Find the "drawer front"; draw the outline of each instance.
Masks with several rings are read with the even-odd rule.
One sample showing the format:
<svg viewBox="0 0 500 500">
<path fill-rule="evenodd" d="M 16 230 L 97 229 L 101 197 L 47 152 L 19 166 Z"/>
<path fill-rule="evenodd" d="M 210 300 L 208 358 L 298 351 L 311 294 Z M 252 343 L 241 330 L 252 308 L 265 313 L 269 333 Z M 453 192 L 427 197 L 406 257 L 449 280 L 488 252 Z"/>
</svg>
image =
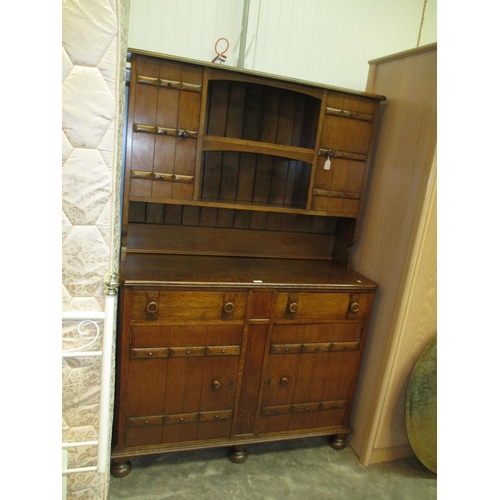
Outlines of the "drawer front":
<svg viewBox="0 0 500 500">
<path fill-rule="evenodd" d="M 131 320 L 140 322 L 145 321 L 179 322 L 196 321 L 243 321 L 246 309 L 247 294 L 243 292 L 228 293 L 218 292 L 180 291 L 164 291 L 155 289 L 147 290 L 134 288 L 133 293 L 131 313 Z"/>
<path fill-rule="evenodd" d="M 370 312 L 373 299 L 373 293 L 278 293 L 276 302 L 275 321 L 297 320 L 298 321 L 328 321 L 338 319 L 362 319 L 368 317 Z"/>
</svg>

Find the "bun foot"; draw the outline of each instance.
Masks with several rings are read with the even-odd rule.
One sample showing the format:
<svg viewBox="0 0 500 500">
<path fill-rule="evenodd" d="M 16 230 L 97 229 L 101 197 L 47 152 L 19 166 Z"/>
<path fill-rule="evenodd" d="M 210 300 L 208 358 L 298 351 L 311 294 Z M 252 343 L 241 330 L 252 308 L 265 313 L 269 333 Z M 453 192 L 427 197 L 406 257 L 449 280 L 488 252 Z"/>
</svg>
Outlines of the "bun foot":
<svg viewBox="0 0 500 500">
<path fill-rule="evenodd" d="M 346 436 L 338 434 L 340 435 L 333 435 L 330 439 L 330 444 L 334 449 L 339 450 L 344 449 L 346 446 L 347 442 L 345 437 Z"/>
<path fill-rule="evenodd" d="M 129 460 L 123 461 L 118 461 L 112 460 L 111 463 L 111 467 L 110 471 L 112 476 L 117 477 L 124 477 L 129 474 L 132 468 L 132 464 Z"/>
<path fill-rule="evenodd" d="M 229 460 L 235 463 L 241 463 L 245 462 L 248 456 L 248 454 L 243 446 L 235 446 L 230 452 L 228 456 Z"/>
</svg>

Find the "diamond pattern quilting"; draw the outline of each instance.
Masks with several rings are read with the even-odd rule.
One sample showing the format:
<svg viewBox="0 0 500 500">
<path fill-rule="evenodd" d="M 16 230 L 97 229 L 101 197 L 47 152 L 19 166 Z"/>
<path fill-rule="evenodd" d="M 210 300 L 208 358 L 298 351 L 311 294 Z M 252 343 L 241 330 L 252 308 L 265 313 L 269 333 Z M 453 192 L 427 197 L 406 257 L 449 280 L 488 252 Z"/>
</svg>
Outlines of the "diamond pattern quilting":
<svg viewBox="0 0 500 500">
<path fill-rule="evenodd" d="M 98 290 L 107 271 L 110 254 L 109 248 L 102 238 L 101 234 L 95 226 L 79 226 L 72 228 L 65 240 L 62 248 L 63 254 L 62 265 L 63 263 L 62 281 L 71 296 L 76 297 L 89 297 L 94 296 L 96 291 Z"/>
<path fill-rule="evenodd" d="M 114 99 L 99 69 L 80 66 L 74 66 L 63 83 L 62 90 L 63 109 L 62 114 L 62 128 L 73 147 L 88 148 L 97 148 L 115 116 L 115 104 Z"/>
<path fill-rule="evenodd" d="M 63 191 L 62 195 L 63 209 L 70 222 L 74 225 L 82 225 L 95 224 L 110 199 L 112 187 L 112 181 L 110 173 L 101 155 L 94 149 L 87 149 L 75 148 L 67 160 L 63 169 Z"/>
<path fill-rule="evenodd" d="M 64 133 L 63 131 L 62 134 L 62 162 L 63 166 L 64 164 L 70 155 L 74 148 L 73 147 Z"/>
<path fill-rule="evenodd" d="M 63 0 L 64 21 L 62 28 L 62 44 L 74 65 L 97 66 L 110 45 L 117 36 L 117 22 L 116 15 L 109 1 L 95 0 Z"/>
<path fill-rule="evenodd" d="M 109 46 L 106 52 L 97 66 L 103 75 L 104 79 L 108 86 L 111 93 L 115 98 L 116 76 L 116 66 L 115 62 L 116 54 L 117 47 L 116 46 L 117 42 L 115 38 Z"/>
<path fill-rule="evenodd" d="M 62 310 L 65 311 L 66 311 L 71 301 L 71 296 L 64 286 L 64 284 L 62 284 Z"/>
<path fill-rule="evenodd" d="M 62 81 L 64 82 L 65 79 L 73 67 L 73 64 L 70 59 L 63 46 L 62 51 Z"/>
<path fill-rule="evenodd" d="M 114 163 L 114 147 L 115 135 L 114 137 L 115 129 L 115 121 L 114 121 L 107 130 L 97 148 L 101 155 L 106 165 L 110 171 L 113 169 Z"/>
<path fill-rule="evenodd" d="M 70 222 L 66 216 L 64 212 L 62 212 L 62 242 L 64 243 L 65 238 L 66 238 L 70 231 L 72 227 L 72 226 Z"/>
<path fill-rule="evenodd" d="M 93 297 L 75 297 L 71 299 L 69 308 L 68 309 L 72 311 L 90 311 L 94 312 L 97 311 L 101 311 L 103 307 L 102 306 L 95 296 Z"/>
</svg>

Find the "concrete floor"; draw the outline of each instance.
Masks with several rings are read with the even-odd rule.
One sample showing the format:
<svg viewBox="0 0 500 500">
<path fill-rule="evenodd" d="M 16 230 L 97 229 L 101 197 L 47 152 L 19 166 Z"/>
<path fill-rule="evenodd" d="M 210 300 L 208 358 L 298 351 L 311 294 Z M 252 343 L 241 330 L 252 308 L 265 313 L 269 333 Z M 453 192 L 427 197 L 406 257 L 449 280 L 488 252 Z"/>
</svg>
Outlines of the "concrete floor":
<svg viewBox="0 0 500 500">
<path fill-rule="evenodd" d="M 111 478 L 108 500 L 161 500 L 165 499 L 186 500 L 243 500 L 247 499 L 270 500 L 322 500 L 328 498 L 339 500 L 432 500 L 437 498 L 437 476 L 429 471 L 415 458 L 403 459 L 364 467 L 353 450 L 349 446 L 340 451 L 332 449 L 326 437 L 247 446 L 248 460 L 242 464 L 235 464 L 227 459 L 227 448 L 175 453 L 132 459 L 133 470 L 124 478 Z"/>
</svg>

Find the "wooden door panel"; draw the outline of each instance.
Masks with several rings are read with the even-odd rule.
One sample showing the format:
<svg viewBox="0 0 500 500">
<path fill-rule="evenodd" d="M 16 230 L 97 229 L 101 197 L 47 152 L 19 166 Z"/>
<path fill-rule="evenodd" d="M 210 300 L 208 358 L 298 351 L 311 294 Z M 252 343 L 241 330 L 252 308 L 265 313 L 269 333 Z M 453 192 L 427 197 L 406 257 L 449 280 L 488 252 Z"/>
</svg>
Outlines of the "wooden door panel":
<svg viewBox="0 0 500 500">
<path fill-rule="evenodd" d="M 323 401 L 330 401 L 345 400 L 349 399 L 352 384 L 352 380 L 355 370 L 358 355 L 358 351 L 347 351 L 345 352 L 333 352 L 329 353 L 329 357 L 328 368 L 326 374 L 326 378 L 327 382 L 324 387 L 322 398 Z"/>
<path fill-rule="evenodd" d="M 259 434 L 264 434 L 268 433 L 281 432 L 289 428 L 290 418 L 291 416 L 289 412 L 285 414 L 280 414 L 261 416 L 259 424 Z"/>
<path fill-rule="evenodd" d="M 196 440 L 197 436 L 198 426 L 198 422 L 189 422 L 187 423 L 165 424 L 163 428 L 163 432 L 162 443 L 178 443 Z"/>
<path fill-rule="evenodd" d="M 293 413 L 291 414 L 287 430 L 295 430 L 312 429 L 317 427 L 318 418 L 319 410 L 313 410 L 309 412 Z"/>
<path fill-rule="evenodd" d="M 138 446 L 144 446 L 149 445 L 158 444 L 162 442 L 162 425 L 153 425 L 155 426 L 130 427 L 126 429 L 125 434 L 125 445 L 129 447 Z"/>
<path fill-rule="evenodd" d="M 179 346 L 205 346 L 207 341 L 207 325 L 197 324 L 192 325 L 171 325 L 170 347 Z"/>
<path fill-rule="evenodd" d="M 239 356 L 215 356 L 204 358 L 203 377 L 200 398 L 200 407 L 201 411 L 227 410 L 233 408 L 236 388 L 239 360 Z"/>
<path fill-rule="evenodd" d="M 223 420 L 213 420 L 199 423 L 197 431 L 197 440 L 213 439 L 218 438 L 227 438 L 230 436 L 232 420 L 228 419 Z"/>
<path fill-rule="evenodd" d="M 206 344 L 207 346 L 216 345 L 241 345 L 242 341 L 243 333 L 242 325 L 236 324 L 219 324 L 215 325 L 207 325 L 207 335 Z"/>
<path fill-rule="evenodd" d="M 301 344 L 304 334 L 304 329 L 308 326 L 299 324 L 285 325 L 280 325 L 276 324 L 273 328 L 271 340 L 273 344 Z"/>
<path fill-rule="evenodd" d="M 157 325 L 154 324 L 150 325 L 139 325 L 131 327 L 131 348 L 145 348 L 166 347 L 170 345 L 170 331 L 171 327 L 168 325 Z"/>
<path fill-rule="evenodd" d="M 199 118 L 201 103 L 201 93 L 185 91 L 181 91 L 179 94 L 179 105 L 178 107 L 179 111 L 177 128 L 181 130 L 198 131 L 199 125 Z"/>
<path fill-rule="evenodd" d="M 299 365 L 297 373 L 297 379 L 295 385 L 295 389 L 293 397 L 293 404 L 319 402 L 321 401 L 325 383 L 325 378 L 327 370 L 329 357 L 329 353 L 325 353 L 315 354 L 311 353 L 309 354 L 303 354 L 299 355 Z M 330 383 L 327 379 L 326 383 Z"/>
<path fill-rule="evenodd" d="M 317 422 L 316 423 L 318 427 L 326 427 L 331 426 L 342 425 L 344 420 L 345 409 L 334 409 L 332 410 L 325 410 L 318 412 Z"/>
<path fill-rule="evenodd" d="M 270 355 L 268 361 L 267 370 L 264 377 L 264 390 L 262 402 L 262 407 L 271 406 L 285 405 L 292 403 L 297 377 L 297 372 L 299 368 L 299 360 L 300 354 L 286 354 L 278 355 Z"/>
<path fill-rule="evenodd" d="M 362 322 L 346 322 L 342 323 L 342 322 L 328 324 L 317 323 L 319 324 L 308 324 L 303 326 L 304 329 L 302 338 L 302 342 L 307 343 L 337 342 L 348 341 L 356 341 L 360 339 L 362 327 Z"/>
<path fill-rule="evenodd" d="M 163 414 L 163 404 L 165 389 L 165 376 L 167 364 L 167 358 L 155 358 L 151 359 L 129 359 L 129 366 L 128 388 L 127 401 L 127 416 L 135 416 L 158 415 Z"/>
<path fill-rule="evenodd" d="M 165 402 L 164 413 L 168 415 L 175 414 L 198 412 L 200 411 L 200 391 L 203 381 L 203 358 L 197 358 L 182 357 L 169 359 L 168 368 L 168 372 L 166 378 L 166 390 L 163 397 Z"/>
<path fill-rule="evenodd" d="M 158 97 L 158 108 L 155 122 L 157 126 L 174 129 L 178 129 L 179 100 L 180 90 L 170 90 L 160 89 Z"/>
</svg>

